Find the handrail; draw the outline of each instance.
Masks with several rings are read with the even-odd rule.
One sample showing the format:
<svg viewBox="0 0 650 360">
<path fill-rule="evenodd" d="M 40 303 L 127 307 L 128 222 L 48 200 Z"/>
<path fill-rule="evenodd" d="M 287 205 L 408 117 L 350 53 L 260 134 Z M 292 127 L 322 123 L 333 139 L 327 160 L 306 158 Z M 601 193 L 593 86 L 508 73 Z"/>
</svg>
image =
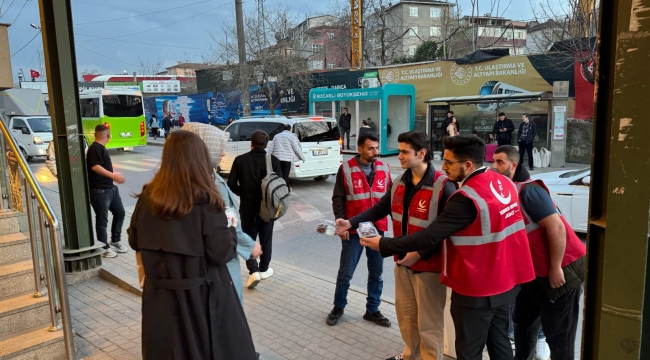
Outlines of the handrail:
<svg viewBox="0 0 650 360">
<path fill-rule="evenodd" d="M 67 359 L 71 360 L 76 358 L 76 350 L 74 344 L 74 334 L 72 330 L 70 308 L 67 293 L 67 283 L 64 270 L 63 247 L 61 243 L 60 226 L 51 206 L 45 197 L 42 189 L 36 180 L 15 139 L 8 130 L 3 116 L 0 112 L 0 130 L 11 150 L 16 157 L 18 164 L 31 191 L 31 195 L 38 202 L 39 208 L 45 217 L 45 223 L 40 218 L 41 234 L 47 278 L 48 293 L 51 311 L 60 312 L 62 326 L 60 327 L 55 313 L 51 314 L 53 323 L 51 329 L 56 330 L 62 329 L 64 334 L 64 341 Z M 50 233 L 50 244 L 46 244 L 45 231 Z M 55 279 L 51 279 L 50 265 L 54 270 Z M 26 201 L 30 201 L 28 191 L 24 191 L 27 197 Z M 56 292 L 54 286 L 52 280 L 56 281 Z M 53 255 L 53 259 L 49 257 L 48 251 Z M 37 234 L 30 234 L 30 236 L 37 236 Z"/>
</svg>

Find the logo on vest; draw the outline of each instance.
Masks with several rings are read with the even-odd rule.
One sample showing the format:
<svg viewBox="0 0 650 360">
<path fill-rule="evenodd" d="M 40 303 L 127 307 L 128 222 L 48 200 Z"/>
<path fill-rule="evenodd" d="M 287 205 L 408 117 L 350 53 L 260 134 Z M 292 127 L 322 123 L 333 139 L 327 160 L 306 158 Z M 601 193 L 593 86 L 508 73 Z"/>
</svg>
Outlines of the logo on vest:
<svg viewBox="0 0 650 360">
<path fill-rule="evenodd" d="M 357 179 L 359 180 L 354 181 L 354 187 L 357 188 L 363 188 L 363 183 L 362 179 Z"/>
<path fill-rule="evenodd" d="M 420 212 L 425 213 L 427 211 L 426 206 L 426 200 L 423 199 L 418 202 L 418 206 L 417 211 Z"/>
<path fill-rule="evenodd" d="M 377 189 L 379 190 L 383 190 L 384 188 L 384 183 L 385 183 L 383 179 L 381 179 L 377 181 Z"/>
<path fill-rule="evenodd" d="M 499 189 L 499 192 L 495 189 L 492 182 L 490 182 L 490 189 L 495 197 L 503 204 L 506 205 L 510 203 L 511 199 L 511 195 L 509 192 L 506 198 L 505 194 L 504 196 L 503 189 L 503 185 L 500 180 L 497 180 Z"/>
</svg>

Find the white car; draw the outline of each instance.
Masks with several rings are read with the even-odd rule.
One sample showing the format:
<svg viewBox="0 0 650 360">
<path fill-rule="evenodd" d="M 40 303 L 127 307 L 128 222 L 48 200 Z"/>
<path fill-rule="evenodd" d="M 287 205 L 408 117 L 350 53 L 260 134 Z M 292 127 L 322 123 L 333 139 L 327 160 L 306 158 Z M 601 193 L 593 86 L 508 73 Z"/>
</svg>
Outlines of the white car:
<svg viewBox="0 0 650 360">
<path fill-rule="evenodd" d="M 324 181 L 331 175 L 335 175 L 343 161 L 339 130 L 337 124 L 336 119 L 318 116 L 306 117 L 264 116 L 254 116 L 256 117 L 242 118 L 232 123 L 224 130 L 230 134 L 230 139 L 226 146 L 225 155 L 220 165 L 220 173 L 230 173 L 234 159 L 239 155 L 245 154 L 251 150 L 251 134 L 258 130 L 263 130 L 268 134 L 271 142 L 275 135 L 283 131 L 286 124 L 291 125 L 292 131 L 300 141 L 305 162 L 293 162 L 290 173 L 290 178 L 312 178 L 317 181 Z"/>
<path fill-rule="evenodd" d="M 590 168 L 571 171 L 558 171 L 532 175 L 531 178 L 544 181 L 549 190 L 553 200 L 564 216 L 566 220 L 575 232 L 583 233 L 587 233 L 588 214 L 590 185 Z"/>
</svg>

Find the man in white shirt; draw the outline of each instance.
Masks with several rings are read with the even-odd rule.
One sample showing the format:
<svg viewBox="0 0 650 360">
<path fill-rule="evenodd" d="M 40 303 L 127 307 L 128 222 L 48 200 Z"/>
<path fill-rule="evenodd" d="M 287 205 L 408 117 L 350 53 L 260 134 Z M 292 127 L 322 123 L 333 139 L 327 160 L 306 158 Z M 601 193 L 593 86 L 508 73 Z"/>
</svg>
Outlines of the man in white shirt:
<svg viewBox="0 0 650 360">
<path fill-rule="evenodd" d="M 300 161 L 305 161 L 305 158 L 302 152 L 301 144 L 296 135 L 291 132 L 291 125 L 285 123 L 284 127 L 284 131 L 274 136 L 273 140 L 270 141 L 266 149 L 267 153 L 273 155 L 279 159 L 281 166 L 283 179 L 288 183 L 289 175 L 293 162 Z"/>
</svg>

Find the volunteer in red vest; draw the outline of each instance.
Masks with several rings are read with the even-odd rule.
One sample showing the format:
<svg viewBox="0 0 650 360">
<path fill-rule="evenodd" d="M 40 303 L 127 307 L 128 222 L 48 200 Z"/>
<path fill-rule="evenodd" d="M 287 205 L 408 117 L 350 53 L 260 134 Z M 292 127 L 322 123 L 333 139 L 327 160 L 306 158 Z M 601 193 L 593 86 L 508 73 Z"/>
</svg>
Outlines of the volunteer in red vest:
<svg viewBox="0 0 650 360">
<path fill-rule="evenodd" d="M 444 311 L 446 299 L 446 287 L 440 283 L 440 274 L 442 263 L 441 253 L 425 250 L 420 253 L 416 252 L 395 255 L 395 309 L 402 338 L 405 344 L 404 352 L 387 360 L 442 360 L 444 352 Z M 428 135 L 421 131 L 413 131 L 400 134 L 398 138 L 400 163 L 405 172 L 394 181 L 390 193 L 385 195 L 377 204 L 367 211 L 348 220 L 338 219 L 337 223 L 343 228 L 356 228 L 360 222 L 371 221 L 382 218 L 390 214 L 392 218 L 394 235 L 411 234 L 425 229 L 437 216 L 456 189 L 454 183 L 447 181 L 447 176 L 436 170 L 430 162 L 432 158 Z"/>
<path fill-rule="evenodd" d="M 507 336 L 509 304 L 519 292 L 522 284 L 533 280 L 535 276 L 523 219 L 518 204 L 517 190 L 511 180 L 483 166 L 486 143 L 475 135 L 460 135 L 444 139 L 444 156 L 442 169 L 451 181 L 459 182 L 459 189 L 452 195 L 441 213 L 425 230 L 393 239 L 379 236 L 361 239 L 362 245 L 378 250 L 385 256 L 427 249 L 442 249 L 443 263 L 441 282 L 452 289 L 451 312 L 455 327 L 457 360 L 482 360 L 482 348 L 486 345 L 491 360 L 509 360 L 513 358 L 511 345 Z"/>
<path fill-rule="evenodd" d="M 332 198 L 333 211 L 336 218 L 348 218 L 359 214 L 370 208 L 380 200 L 391 188 L 391 179 L 388 165 L 377 160 L 379 143 L 376 135 L 372 133 L 359 134 L 357 141 L 358 155 L 342 164 L 338 172 Z M 329 314 L 326 321 L 329 326 L 336 325 L 343 314 L 347 301 L 347 296 L 351 280 L 364 250 L 360 243 L 358 234 L 354 231 L 340 233 L 342 246 L 334 298 L 334 307 Z M 383 269 L 383 258 L 380 253 L 371 249 L 365 249 L 368 267 L 368 276 L 366 312 L 362 317 L 366 320 L 371 321 L 381 326 L 387 327 L 391 325 L 390 320 L 383 316 L 379 310 L 383 285 L 382 275 Z M 387 217 L 375 222 L 375 227 L 382 232 L 388 229 Z"/>
<path fill-rule="evenodd" d="M 493 169 L 515 181 L 519 194 L 520 208 L 523 214 L 536 276 L 535 280 L 522 286 L 522 290 L 516 299 L 514 312 L 516 359 L 534 359 L 536 346 L 536 337 L 529 338 L 528 333 L 536 333 L 533 328 L 539 317 L 551 354 L 551 359 L 573 360 L 575 356 L 575 342 L 579 312 L 579 304 L 584 276 L 586 247 L 568 224 L 553 202 L 547 188 L 541 180 L 531 180 L 528 171 L 519 163 L 520 159 L 518 149 L 512 146 L 500 146 L 495 152 Z"/>
</svg>

